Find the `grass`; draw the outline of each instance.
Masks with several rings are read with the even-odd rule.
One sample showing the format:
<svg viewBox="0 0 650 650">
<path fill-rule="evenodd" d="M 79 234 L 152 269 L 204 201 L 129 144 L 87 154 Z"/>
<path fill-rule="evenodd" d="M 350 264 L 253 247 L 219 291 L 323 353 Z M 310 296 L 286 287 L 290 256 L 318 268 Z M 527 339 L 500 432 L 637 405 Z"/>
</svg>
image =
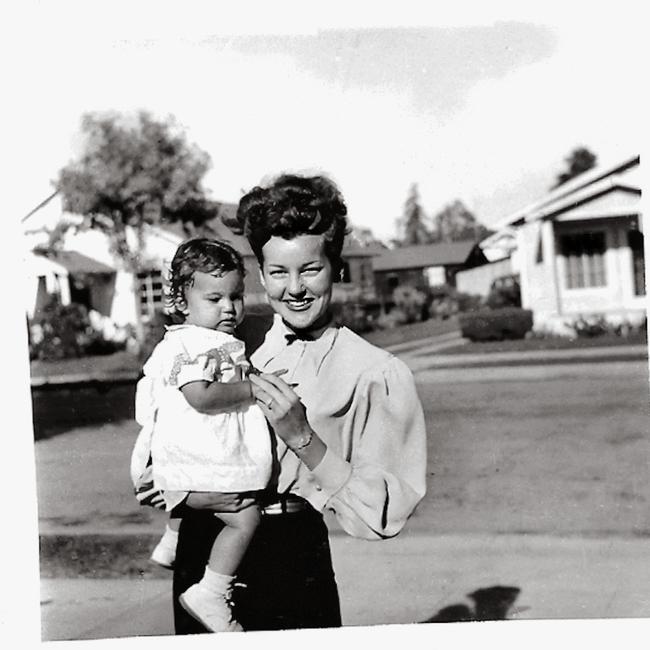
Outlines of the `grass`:
<svg viewBox="0 0 650 650">
<path fill-rule="evenodd" d="M 32 376 L 46 378 L 63 375 L 69 375 L 89 373 L 96 374 L 110 374 L 116 372 L 121 373 L 131 371 L 136 375 L 140 372 L 142 363 L 137 356 L 126 351 L 121 351 L 109 355 L 93 356 L 48 361 L 36 360 L 30 362 L 30 368 Z"/>
<path fill-rule="evenodd" d="M 365 339 L 377 346 L 383 347 L 399 343 L 408 342 L 458 331 L 459 327 L 456 318 L 445 319 L 435 319 L 409 324 L 402 325 L 393 329 L 379 330 L 362 334 Z"/>
<path fill-rule="evenodd" d="M 534 338 L 513 340 L 477 342 L 467 342 L 463 344 L 439 350 L 436 354 L 470 354 L 500 352 L 531 351 L 540 350 L 561 350 L 630 345 L 647 345 L 647 338 L 645 332 L 638 332 L 625 337 L 613 335 L 615 334 L 572 339 L 565 337 Z"/>
</svg>

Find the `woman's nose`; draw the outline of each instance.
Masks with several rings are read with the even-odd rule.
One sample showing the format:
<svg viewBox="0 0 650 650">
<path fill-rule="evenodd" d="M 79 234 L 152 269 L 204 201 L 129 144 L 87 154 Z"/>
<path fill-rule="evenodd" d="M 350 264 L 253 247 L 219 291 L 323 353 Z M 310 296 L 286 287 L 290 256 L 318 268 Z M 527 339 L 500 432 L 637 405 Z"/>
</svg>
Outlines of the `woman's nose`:
<svg viewBox="0 0 650 650">
<path fill-rule="evenodd" d="M 290 276 L 288 285 L 287 290 L 290 295 L 298 295 L 303 294 L 305 290 L 301 277 L 298 274 Z"/>
</svg>

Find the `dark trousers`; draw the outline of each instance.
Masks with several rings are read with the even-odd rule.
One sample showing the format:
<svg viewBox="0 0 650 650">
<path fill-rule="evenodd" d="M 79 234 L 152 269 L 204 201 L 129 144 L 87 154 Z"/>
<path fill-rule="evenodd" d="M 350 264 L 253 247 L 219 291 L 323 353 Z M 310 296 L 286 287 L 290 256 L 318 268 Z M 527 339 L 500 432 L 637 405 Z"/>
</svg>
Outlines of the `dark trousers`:
<svg viewBox="0 0 650 650">
<path fill-rule="evenodd" d="M 330 627 L 341 626 L 340 604 L 332 566 L 327 529 L 320 514 L 310 507 L 300 512 L 271 515 L 264 515 L 238 571 L 237 582 L 245 583 L 247 587 L 236 587 L 233 592 L 234 615 L 246 631 Z M 178 601 L 179 595 L 202 578 L 214 539 L 223 526 L 222 522 L 210 512 L 184 508 L 178 542 L 173 581 L 174 617 L 176 634 L 196 634 L 206 632 L 205 628 L 185 611 Z"/>
</svg>

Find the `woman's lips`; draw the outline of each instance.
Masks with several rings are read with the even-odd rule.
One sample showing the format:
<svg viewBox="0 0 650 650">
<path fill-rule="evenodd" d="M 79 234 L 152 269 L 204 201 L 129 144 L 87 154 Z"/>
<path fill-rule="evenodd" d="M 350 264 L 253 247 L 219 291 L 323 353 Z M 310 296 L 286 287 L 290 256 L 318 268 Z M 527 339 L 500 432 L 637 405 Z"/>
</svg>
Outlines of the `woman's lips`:
<svg viewBox="0 0 650 650">
<path fill-rule="evenodd" d="M 312 299 L 303 299 L 299 300 L 285 300 L 284 303 L 290 310 L 295 311 L 304 311 L 308 309 L 311 305 L 313 301 Z"/>
</svg>

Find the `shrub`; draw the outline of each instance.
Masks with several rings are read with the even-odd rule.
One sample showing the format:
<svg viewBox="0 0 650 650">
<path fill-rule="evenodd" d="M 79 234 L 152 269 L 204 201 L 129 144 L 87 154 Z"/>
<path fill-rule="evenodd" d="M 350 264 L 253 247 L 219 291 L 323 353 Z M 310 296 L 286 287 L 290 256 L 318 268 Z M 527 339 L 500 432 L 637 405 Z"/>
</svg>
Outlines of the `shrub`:
<svg viewBox="0 0 650 650">
<path fill-rule="evenodd" d="M 124 349 L 127 344 L 127 339 L 117 340 L 109 339 L 100 331 L 94 327 L 87 308 L 83 305 L 74 303 L 62 305 L 58 296 L 52 295 L 31 321 L 28 318 L 28 338 L 30 359 L 55 360 L 93 355 L 107 355 Z"/>
<path fill-rule="evenodd" d="M 512 339 L 520 339 L 525 337 L 526 333 L 532 329 L 533 321 L 532 311 L 519 308 L 512 307 L 492 310 L 483 310 L 459 315 L 459 323 L 462 335 L 472 341 L 482 341 Z"/>
<path fill-rule="evenodd" d="M 614 333 L 615 328 L 607 322 L 605 318 L 602 316 L 587 318 L 581 316 L 572 322 L 572 326 L 576 335 L 580 338 L 591 338 L 604 335 L 608 333 Z"/>
<path fill-rule="evenodd" d="M 347 303 L 332 303 L 332 310 L 334 321 L 337 325 L 347 327 L 358 334 L 368 332 L 374 330 L 374 320 L 363 304 L 359 302 L 351 302 Z"/>
<path fill-rule="evenodd" d="M 137 350 L 138 356 L 142 361 L 148 359 L 156 345 L 161 341 L 165 333 L 166 326 L 182 322 L 182 317 L 175 315 L 171 315 L 161 310 L 157 310 L 147 321 L 143 323 L 143 338 Z"/>
<path fill-rule="evenodd" d="M 431 287 L 429 292 L 430 300 L 429 312 L 432 317 L 445 319 L 456 314 L 469 312 L 479 310 L 483 305 L 483 298 L 479 295 L 460 292 L 450 285 L 445 284 Z"/>
<path fill-rule="evenodd" d="M 424 306 L 426 302 L 426 295 L 414 287 L 406 286 L 395 287 L 392 295 L 392 299 L 395 307 L 403 313 L 404 317 L 404 323 L 412 323 L 421 320 Z"/>
</svg>

